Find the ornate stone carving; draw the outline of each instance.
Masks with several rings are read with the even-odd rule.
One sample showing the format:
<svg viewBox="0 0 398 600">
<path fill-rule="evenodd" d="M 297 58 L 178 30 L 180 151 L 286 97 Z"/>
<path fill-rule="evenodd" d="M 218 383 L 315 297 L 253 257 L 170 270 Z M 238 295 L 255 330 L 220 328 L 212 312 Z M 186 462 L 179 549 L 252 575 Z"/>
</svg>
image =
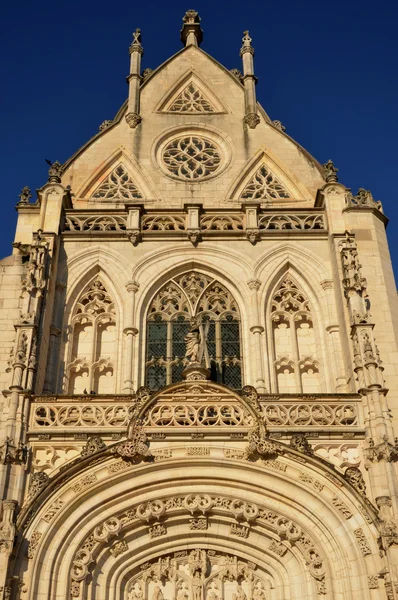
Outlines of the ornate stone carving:
<svg viewBox="0 0 398 600">
<path fill-rule="evenodd" d="M 254 113 L 248 113 L 244 118 L 244 123 L 251 129 L 255 129 L 257 125 L 261 122 L 261 120 L 258 114 L 253 112 Z"/>
<path fill-rule="evenodd" d="M 127 217 L 120 215 L 109 215 L 109 214 L 98 216 L 89 215 L 81 217 L 71 214 L 67 214 L 65 218 L 64 230 L 72 232 L 83 232 L 85 233 L 90 231 L 101 232 L 126 232 Z"/>
<path fill-rule="evenodd" d="M 25 186 L 21 191 L 19 195 L 20 201 L 19 199 L 18 206 L 24 205 L 28 205 L 31 197 L 32 197 L 31 191 L 29 187 Z"/>
<path fill-rule="evenodd" d="M 231 68 L 233 69 L 230 69 L 230 73 L 242 84 L 243 82 L 243 76 L 242 72 L 239 69 L 235 68 Z"/>
<path fill-rule="evenodd" d="M 77 494 L 93 484 L 96 483 L 97 479 L 95 473 L 90 473 L 92 474 L 87 475 L 79 480 L 77 483 L 71 486 L 71 489 Z"/>
<path fill-rule="evenodd" d="M 143 198 L 143 196 L 136 185 L 131 178 L 123 164 L 118 164 L 108 176 L 97 188 L 91 196 L 91 200 L 100 201 L 111 201 L 115 202 L 119 201 L 123 202 L 128 201 L 135 201 Z"/>
<path fill-rule="evenodd" d="M 49 177 L 48 182 L 51 183 L 59 183 L 61 182 L 61 178 L 64 170 L 63 165 L 61 164 L 57 161 L 53 162 L 55 163 L 50 164 L 50 167 L 48 173 L 49 173 Z"/>
<path fill-rule="evenodd" d="M 286 127 L 284 126 L 280 120 L 273 120 L 272 123 L 273 126 L 277 129 L 282 132 L 286 131 Z"/>
<path fill-rule="evenodd" d="M 251 244 L 255 245 L 261 238 L 260 233 L 258 228 L 251 228 L 246 230 L 246 237 Z"/>
<path fill-rule="evenodd" d="M 345 503 L 337 496 L 332 497 L 332 503 L 339 511 L 344 517 L 345 519 L 349 519 L 353 516 L 352 513 Z"/>
<path fill-rule="evenodd" d="M 232 523 L 230 527 L 230 534 L 241 538 L 245 538 L 249 537 L 250 527 L 236 523 Z"/>
<path fill-rule="evenodd" d="M 116 542 L 110 550 L 111 553 L 115 558 L 127 551 L 129 550 L 127 543 L 124 539 L 120 541 Z"/>
<path fill-rule="evenodd" d="M 362 275 L 355 238 L 350 236 L 347 231 L 345 240 L 340 243 L 340 247 L 343 270 L 344 275 L 343 286 L 347 296 L 350 291 L 362 293 L 366 290 L 367 285 L 367 281 Z"/>
<path fill-rule="evenodd" d="M 329 159 L 324 165 L 323 163 L 323 173 L 327 183 L 334 183 L 338 181 L 338 175 L 337 177 L 338 170 L 334 165 L 333 161 Z"/>
<path fill-rule="evenodd" d="M 357 490 L 359 494 L 365 496 L 366 492 L 366 486 L 363 477 L 362 473 L 359 468 L 355 467 L 350 467 L 346 469 L 344 474 L 344 478 Z"/>
<path fill-rule="evenodd" d="M 162 162 L 169 173 L 180 179 L 193 181 L 202 179 L 216 174 L 222 164 L 222 156 L 220 148 L 212 141 L 205 137 L 197 135 L 186 135 L 177 138 L 169 142 L 162 151 Z"/>
<path fill-rule="evenodd" d="M 326 225 L 323 213 L 296 214 L 287 213 L 281 214 L 272 214 L 259 212 L 258 225 L 260 231 L 267 230 L 295 230 L 300 231 L 315 230 L 326 231 Z"/>
<path fill-rule="evenodd" d="M 37 530 L 33 532 L 28 545 L 27 554 L 28 559 L 33 559 L 38 545 L 40 540 L 42 536 L 42 532 L 38 532 Z"/>
<path fill-rule="evenodd" d="M 362 208 L 374 208 L 381 211 L 382 210 L 382 206 L 380 201 L 375 201 L 371 192 L 363 188 L 359 188 L 358 193 L 354 196 L 350 191 L 346 195 L 346 203 L 348 207 L 353 208 L 361 209 Z"/>
<path fill-rule="evenodd" d="M 106 448 L 106 444 L 103 441 L 101 437 L 97 436 L 94 436 L 89 438 L 85 446 L 84 445 L 81 451 L 81 455 L 82 457 L 86 457 L 97 452 Z"/>
<path fill-rule="evenodd" d="M 30 479 L 28 494 L 29 498 L 32 498 L 38 494 L 48 485 L 49 481 L 49 477 L 46 473 L 42 472 L 38 472 L 33 474 Z"/>
<path fill-rule="evenodd" d="M 113 123 L 113 120 L 104 120 L 99 127 L 99 131 L 103 131 L 110 127 Z"/>
<path fill-rule="evenodd" d="M 145 68 L 141 75 L 142 80 L 142 84 L 143 83 L 148 79 L 153 72 L 153 69 L 149 68 Z"/>
<path fill-rule="evenodd" d="M 212 103 L 207 99 L 203 93 L 192 80 L 188 84 L 175 99 L 168 109 L 169 112 L 182 113 L 214 113 L 216 110 Z"/>
<path fill-rule="evenodd" d="M 48 254 L 49 242 L 42 237 L 40 229 L 35 236 L 34 240 L 30 247 L 29 259 L 27 266 L 26 276 L 22 283 L 22 291 L 30 293 L 35 292 L 39 296 L 41 296 L 46 284 L 46 279 L 45 274 Z"/>
<path fill-rule="evenodd" d="M 283 452 L 283 448 L 277 443 L 273 442 L 268 438 L 266 438 L 258 425 L 256 425 L 249 431 L 248 438 L 249 444 L 246 450 L 246 454 L 247 458 L 252 459 L 260 456 L 263 458 L 272 458 Z"/>
<path fill-rule="evenodd" d="M 354 530 L 354 534 L 357 540 L 363 555 L 366 556 L 370 554 L 371 554 L 371 549 L 364 533 L 362 529 L 358 528 L 358 529 Z"/>
<path fill-rule="evenodd" d="M 44 520 L 49 523 L 64 506 L 64 501 L 60 499 L 56 501 L 48 508 L 43 517 Z"/>
<path fill-rule="evenodd" d="M 285 555 L 288 549 L 285 545 L 274 540 L 273 539 L 269 547 L 269 550 L 274 553 L 282 557 Z"/>
<path fill-rule="evenodd" d="M 160 523 L 155 523 L 149 527 L 149 534 L 151 538 L 156 538 L 167 534 L 167 531 L 166 526 Z"/>
<path fill-rule="evenodd" d="M 187 232 L 187 237 L 191 243 L 195 246 L 201 239 L 201 230 L 199 229 L 188 229 Z"/>
<path fill-rule="evenodd" d="M 312 447 L 308 440 L 306 436 L 302 434 L 294 434 L 290 439 L 290 446 L 296 450 L 305 454 L 310 455 L 314 454 Z"/>
<path fill-rule="evenodd" d="M 154 458 L 150 450 L 149 451 L 147 436 L 141 429 L 137 428 L 129 437 L 129 439 L 117 445 L 114 452 L 126 460 L 136 460 L 149 459 Z"/>
<path fill-rule="evenodd" d="M 378 579 L 379 579 L 378 575 L 368 575 L 368 585 L 369 589 L 377 589 L 379 588 L 379 584 Z"/>
<path fill-rule="evenodd" d="M 288 199 L 292 197 L 284 186 L 272 172 L 269 167 L 264 164 L 262 164 L 248 182 L 245 186 L 240 196 L 240 199 L 245 200 L 261 200 L 268 201 Z"/>
<path fill-rule="evenodd" d="M 142 120 L 142 118 L 138 113 L 130 112 L 126 114 L 125 118 L 130 128 L 136 128 Z"/>
</svg>

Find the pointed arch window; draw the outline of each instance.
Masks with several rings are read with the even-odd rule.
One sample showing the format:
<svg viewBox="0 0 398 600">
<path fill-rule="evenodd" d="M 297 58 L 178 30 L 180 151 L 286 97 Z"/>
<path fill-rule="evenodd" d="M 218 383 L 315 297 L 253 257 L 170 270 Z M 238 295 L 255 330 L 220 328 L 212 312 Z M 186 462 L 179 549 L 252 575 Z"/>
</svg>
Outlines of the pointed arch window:
<svg viewBox="0 0 398 600">
<path fill-rule="evenodd" d="M 97 394 L 115 393 L 116 351 L 117 343 L 116 320 L 114 303 L 101 280 L 97 278 L 82 294 L 75 308 L 71 323 L 71 340 L 69 356 L 69 361 L 66 368 L 67 380 L 66 389 L 69 394 L 79 394 L 95 392 Z"/>
<path fill-rule="evenodd" d="M 235 389 L 242 388 L 242 374 L 240 316 L 236 302 L 228 290 L 217 281 L 196 271 L 191 271 L 172 279 L 161 288 L 152 301 L 148 311 L 147 322 L 146 377 L 147 386 L 154 390 L 182 380 L 182 372 L 189 363 L 185 357 L 186 347 L 184 338 L 189 331 L 191 317 L 198 317 L 203 324 L 207 323 L 207 350 L 211 372 L 211 379 Z"/>
<path fill-rule="evenodd" d="M 319 362 L 317 358 L 317 346 L 313 320 L 308 300 L 290 276 L 286 276 L 272 297 L 271 306 L 272 340 L 272 348 L 274 372 L 277 388 L 280 393 L 319 393 L 320 385 Z"/>
</svg>

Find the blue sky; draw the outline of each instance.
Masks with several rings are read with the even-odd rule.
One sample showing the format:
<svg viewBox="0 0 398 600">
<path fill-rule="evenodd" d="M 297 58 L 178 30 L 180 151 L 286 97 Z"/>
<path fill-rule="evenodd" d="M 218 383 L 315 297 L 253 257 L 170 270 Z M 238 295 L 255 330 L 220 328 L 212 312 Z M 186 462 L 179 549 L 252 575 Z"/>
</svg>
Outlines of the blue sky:
<svg viewBox="0 0 398 600">
<path fill-rule="evenodd" d="M 397 68 L 398 48 L 396 30 L 398 2 L 354 2 L 335 0 L 333 4 L 311 0 L 276 2 L 201 1 L 191 5 L 179 0 L 171 2 L 128 2 L 121 0 L 114 4 L 100 0 L 71 1 L 67 2 L 8 2 L 2 9 L 2 30 L 0 55 L 2 87 L 0 99 L 2 130 L 0 153 L 2 168 L 2 226 L 0 240 L 0 257 L 10 254 L 16 219 L 15 205 L 22 187 L 27 184 L 33 191 L 47 180 L 46 158 L 63 162 L 97 131 L 102 121 L 113 117 L 127 96 L 128 51 L 132 30 L 142 28 L 144 51 L 143 68 L 157 66 L 182 47 L 179 37 L 182 16 L 188 8 L 195 8 L 201 14 L 204 33 L 203 48 L 228 68 L 240 67 L 239 49 L 243 30 L 249 29 L 256 52 L 257 97 L 271 118 L 281 120 L 290 134 L 322 163 L 332 157 L 339 170 L 340 181 L 357 192 L 358 187 L 370 189 L 376 199 L 381 200 L 390 222 L 387 230 L 394 267 L 398 270 L 398 215 L 396 186 L 398 122 L 396 115 L 398 84 Z"/>
</svg>

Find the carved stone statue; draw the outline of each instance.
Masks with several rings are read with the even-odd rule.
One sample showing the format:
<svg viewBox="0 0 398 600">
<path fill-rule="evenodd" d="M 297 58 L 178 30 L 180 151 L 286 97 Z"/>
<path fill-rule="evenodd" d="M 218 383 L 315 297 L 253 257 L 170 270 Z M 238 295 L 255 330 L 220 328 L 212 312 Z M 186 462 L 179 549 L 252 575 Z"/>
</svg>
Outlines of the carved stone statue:
<svg viewBox="0 0 398 600">
<path fill-rule="evenodd" d="M 184 338 L 186 345 L 186 352 L 185 357 L 191 362 L 198 362 L 198 360 L 201 343 L 200 326 L 197 318 L 192 318 L 190 324 L 190 330 L 188 334 Z"/>
<path fill-rule="evenodd" d="M 152 599 L 150 600 L 164 600 L 164 597 L 162 592 L 159 586 L 155 586 L 152 596 Z"/>
<path fill-rule="evenodd" d="M 202 600 L 203 579 L 199 572 L 196 572 L 192 579 L 192 600 Z"/>
</svg>

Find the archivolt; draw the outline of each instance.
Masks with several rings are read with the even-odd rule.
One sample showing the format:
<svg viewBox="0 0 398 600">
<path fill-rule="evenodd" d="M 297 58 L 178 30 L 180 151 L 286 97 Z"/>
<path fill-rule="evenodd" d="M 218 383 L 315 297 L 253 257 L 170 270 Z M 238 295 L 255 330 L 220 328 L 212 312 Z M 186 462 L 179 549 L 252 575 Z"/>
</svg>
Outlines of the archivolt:
<svg viewBox="0 0 398 600">
<path fill-rule="evenodd" d="M 288 459 L 261 463 L 240 462 L 238 452 L 232 448 L 227 460 L 225 450 L 214 448 L 214 458 L 198 452 L 187 458 L 187 448 L 181 448 L 182 456 L 174 458 L 170 448 L 159 448 L 155 464 L 131 465 L 120 460 L 95 464 L 67 485 L 61 486 L 48 502 L 44 503 L 26 530 L 26 538 L 30 541 L 29 562 L 23 557 L 26 541 L 17 550 L 15 576 L 22 578 L 28 569 L 32 574 L 32 585 L 27 596 L 29 600 L 44 598 L 52 600 L 70 597 L 70 583 L 77 572 L 76 582 L 84 579 L 86 566 L 91 573 L 85 583 L 87 591 L 75 597 L 102 600 L 121 600 L 121 587 L 126 583 L 134 568 L 167 553 L 200 547 L 237 555 L 251 561 L 269 573 L 275 587 L 269 600 L 299 599 L 317 599 L 317 588 L 325 599 L 337 598 L 354 599 L 359 577 L 364 600 L 369 598 L 366 577 L 380 571 L 381 563 L 367 554 L 376 555 L 376 531 L 359 512 L 357 495 L 343 486 L 339 488 L 326 477 L 322 468 L 309 468 Z M 190 520 L 201 516 L 208 520 L 208 529 L 190 529 Z M 167 529 L 167 535 L 151 536 L 150 528 L 158 524 Z M 118 556 L 114 551 L 119 541 L 127 543 L 127 550 Z M 248 528 L 248 538 L 232 533 L 232 523 L 236 532 Z M 358 572 L 352 572 L 353 565 L 358 565 Z M 187 459 L 191 464 L 187 477 Z"/>
</svg>

